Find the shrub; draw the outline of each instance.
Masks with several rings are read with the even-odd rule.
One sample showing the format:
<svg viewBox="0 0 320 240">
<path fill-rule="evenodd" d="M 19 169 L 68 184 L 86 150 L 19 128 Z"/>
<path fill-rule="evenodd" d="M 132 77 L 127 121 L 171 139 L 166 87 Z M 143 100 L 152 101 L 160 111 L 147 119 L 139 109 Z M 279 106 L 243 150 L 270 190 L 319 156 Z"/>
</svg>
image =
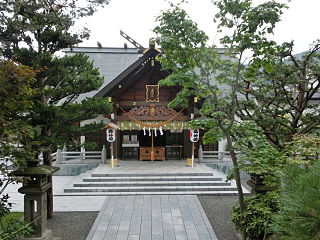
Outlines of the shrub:
<svg viewBox="0 0 320 240">
<path fill-rule="evenodd" d="M 320 163 L 319 161 L 306 168 L 302 168 L 301 165 L 295 164 L 291 164 L 285 167 L 281 172 L 280 177 L 282 185 L 279 208 L 281 209 L 273 218 L 272 230 L 279 235 L 280 239 L 294 239 L 305 240 L 309 239 L 318 240 L 320 239 Z"/>
<path fill-rule="evenodd" d="M 268 192 L 265 194 L 259 194 L 245 198 L 245 210 L 241 215 L 239 205 L 233 206 L 233 210 L 231 218 L 234 223 L 235 223 L 236 229 L 246 233 L 248 240 L 255 240 L 264 239 L 264 237 L 267 233 L 268 228 L 273 212 L 277 211 L 278 201 L 278 197 L 277 193 L 273 192 Z"/>
</svg>

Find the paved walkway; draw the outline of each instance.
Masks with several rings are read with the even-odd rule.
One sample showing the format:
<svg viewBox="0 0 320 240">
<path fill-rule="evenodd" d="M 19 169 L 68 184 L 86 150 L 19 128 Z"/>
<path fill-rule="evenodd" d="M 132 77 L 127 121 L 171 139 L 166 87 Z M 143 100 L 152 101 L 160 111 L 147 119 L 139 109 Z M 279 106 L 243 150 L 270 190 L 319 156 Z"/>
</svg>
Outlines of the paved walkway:
<svg viewBox="0 0 320 240">
<path fill-rule="evenodd" d="M 218 240 L 198 199 L 195 195 L 145 195 L 141 196 L 108 196 L 105 201 L 99 214 L 86 240 L 101 240 L 105 239 L 112 240 L 152 240 L 156 239 L 173 240 L 180 240 L 184 239 L 189 240 Z"/>
</svg>

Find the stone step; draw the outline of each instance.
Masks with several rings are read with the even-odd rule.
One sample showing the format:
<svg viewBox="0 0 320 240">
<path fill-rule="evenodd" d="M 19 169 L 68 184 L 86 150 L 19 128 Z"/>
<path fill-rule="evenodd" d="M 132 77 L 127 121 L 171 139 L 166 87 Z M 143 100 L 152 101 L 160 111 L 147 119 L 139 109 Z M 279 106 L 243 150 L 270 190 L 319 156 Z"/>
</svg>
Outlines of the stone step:
<svg viewBox="0 0 320 240">
<path fill-rule="evenodd" d="M 68 192 L 61 194 L 57 194 L 54 196 L 109 196 L 130 195 L 206 195 L 225 196 L 234 196 L 238 195 L 238 191 L 173 191 L 149 192 L 145 192 L 141 191 L 133 192 L 123 191 L 125 192 Z M 250 195 L 249 191 L 244 190 L 244 195 Z"/>
<path fill-rule="evenodd" d="M 238 190 L 234 187 L 212 186 L 148 186 L 140 187 L 134 186 L 136 187 L 99 187 L 91 188 L 75 187 L 68 189 L 64 189 L 64 192 L 118 192 L 168 192 L 172 191 L 177 192 L 181 191 L 185 192 L 192 191 L 198 191 L 202 192 L 207 191 L 236 191 Z"/>
<path fill-rule="evenodd" d="M 119 182 L 138 181 L 222 181 L 222 178 L 220 178 L 209 176 L 140 176 L 124 177 L 120 176 L 122 177 L 95 177 L 87 178 L 83 179 L 83 182 Z"/>
<path fill-rule="evenodd" d="M 226 183 L 227 182 L 206 181 L 134 181 L 128 182 L 117 182 L 97 183 L 78 183 L 74 184 L 74 187 L 118 187 L 123 186 L 121 187 L 128 186 L 230 186 L 231 184 L 230 182 Z"/>
<path fill-rule="evenodd" d="M 192 172 L 188 173 L 142 173 L 144 174 L 138 173 L 140 174 L 134 173 L 102 173 L 92 174 L 92 177 L 137 177 L 135 176 L 140 177 L 165 176 L 212 176 L 213 174 L 214 173 L 207 172 L 203 172 L 197 173 Z"/>
</svg>

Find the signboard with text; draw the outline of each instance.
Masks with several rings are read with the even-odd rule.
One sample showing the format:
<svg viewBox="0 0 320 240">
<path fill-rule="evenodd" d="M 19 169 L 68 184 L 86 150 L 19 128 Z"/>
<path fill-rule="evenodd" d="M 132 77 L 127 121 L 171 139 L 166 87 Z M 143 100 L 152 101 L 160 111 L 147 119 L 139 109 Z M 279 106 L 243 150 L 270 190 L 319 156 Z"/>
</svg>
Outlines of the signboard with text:
<svg viewBox="0 0 320 240">
<path fill-rule="evenodd" d="M 106 138 L 108 142 L 114 142 L 116 138 L 116 130 L 111 128 L 108 128 L 106 131 Z"/>
<path fill-rule="evenodd" d="M 191 129 L 190 132 L 190 141 L 193 142 L 198 142 L 199 140 L 199 136 L 200 134 L 198 129 Z"/>
</svg>

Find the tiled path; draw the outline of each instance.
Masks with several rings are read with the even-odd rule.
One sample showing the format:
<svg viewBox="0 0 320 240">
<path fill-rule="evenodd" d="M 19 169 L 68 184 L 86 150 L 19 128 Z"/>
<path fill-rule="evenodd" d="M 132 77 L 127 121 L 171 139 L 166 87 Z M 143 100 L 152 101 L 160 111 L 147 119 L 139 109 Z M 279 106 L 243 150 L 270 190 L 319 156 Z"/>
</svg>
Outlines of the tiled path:
<svg viewBox="0 0 320 240">
<path fill-rule="evenodd" d="M 86 240 L 137 240 L 151 240 L 155 239 L 172 240 L 180 240 L 184 239 L 189 240 L 193 239 L 204 240 L 218 240 L 198 199 L 195 195 L 144 195 L 140 196 L 107 196 L 102 208 Z"/>
</svg>

